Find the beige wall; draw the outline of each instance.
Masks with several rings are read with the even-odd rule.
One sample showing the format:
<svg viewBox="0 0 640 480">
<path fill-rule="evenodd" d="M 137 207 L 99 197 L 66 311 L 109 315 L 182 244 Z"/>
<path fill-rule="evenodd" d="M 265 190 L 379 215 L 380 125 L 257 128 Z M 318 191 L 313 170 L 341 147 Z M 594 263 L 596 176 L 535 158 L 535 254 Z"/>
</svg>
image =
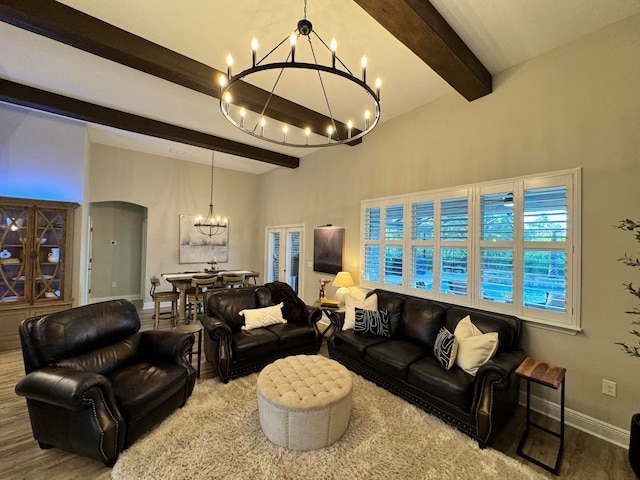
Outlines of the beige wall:
<svg viewBox="0 0 640 480">
<path fill-rule="evenodd" d="M 384 196 L 577 167 L 583 167 L 583 217 L 582 332 L 575 336 L 526 327 L 522 346 L 531 355 L 567 368 L 567 408 L 628 430 L 631 414 L 640 411 L 640 360 L 626 357 L 613 342 L 622 340 L 633 341 L 628 334 L 630 319 L 624 312 L 635 303 L 620 285 L 624 282 L 639 281 L 638 274 L 616 261 L 625 251 L 636 252 L 639 248 L 630 236 L 611 227 L 619 218 L 640 218 L 640 61 L 640 16 L 634 17 L 495 76 L 494 93 L 471 103 L 454 94 L 380 125 L 360 146 L 330 148 L 304 159 L 297 170 L 278 169 L 263 176 L 261 200 L 264 225 L 306 223 L 306 262 L 312 258 L 312 227 L 328 223 L 346 227 L 345 270 L 359 273 L 359 201 Z M 308 303 L 317 297 L 319 275 L 305 265 L 306 282 L 302 295 Z M 618 398 L 607 397 L 600 394 L 602 377 L 618 382 Z M 533 393 L 543 396 L 547 393 L 540 390 Z"/>
<path fill-rule="evenodd" d="M 210 194 L 210 165 L 200 164 L 94 144 L 91 149 L 91 158 L 88 202 L 118 201 L 136 204 L 148 208 L 147 217 L 146 285 L 144 293 L 145 302 L 151 301 L 148 295 L 150 276 L 163 273 L 205 268 L 206 264 L 179 264 L 179 215 L 184 214 L 188 215 L 207 214 Z M 215 167 L 214 202 L 215 211 L 229 218 L 229 262 L 220 264 L 220 268 L 261 270 L 262 246 L 256 240 L 262 230 L 259 226 L 258 201 L 260 176 Z"/>
</svg>

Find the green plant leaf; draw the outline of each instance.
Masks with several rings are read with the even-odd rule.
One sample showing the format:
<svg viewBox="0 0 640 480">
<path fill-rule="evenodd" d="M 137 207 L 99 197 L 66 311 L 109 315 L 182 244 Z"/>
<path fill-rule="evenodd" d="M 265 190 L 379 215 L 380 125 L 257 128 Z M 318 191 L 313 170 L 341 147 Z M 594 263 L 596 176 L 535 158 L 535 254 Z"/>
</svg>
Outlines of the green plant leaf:
<svg viewBox="0 0 640 480">
<path fill-rule="evenodd" d="M 615 227 L 625 231 L 633 232 L 636 241 L 640 242 L 640 221 L 635 221 L 627 218 L 619 221 Z M 625 253 L 623 257 L 617 260 L 632 268 L 640 268 L 640 256 L 635 256 Z M 640 357 L 640 348 L 628 345 L 622 342 L 614 342 L 614 344 L 619 345 L 626 354 L 636 357 Z M 640 288 L 634 287 L 632 282 L 623 285 L 628 292 L 634 296 L 640 299 Z M 640 315 L 640 305 L 624 312 L 631 315 Z M 628 333 L 636 337 L 640 338 L 640 331 L 631 329 Z M 631 322 L 632 325 L 640 325 L 640 320 L 636 319 Z"/>
</svg>

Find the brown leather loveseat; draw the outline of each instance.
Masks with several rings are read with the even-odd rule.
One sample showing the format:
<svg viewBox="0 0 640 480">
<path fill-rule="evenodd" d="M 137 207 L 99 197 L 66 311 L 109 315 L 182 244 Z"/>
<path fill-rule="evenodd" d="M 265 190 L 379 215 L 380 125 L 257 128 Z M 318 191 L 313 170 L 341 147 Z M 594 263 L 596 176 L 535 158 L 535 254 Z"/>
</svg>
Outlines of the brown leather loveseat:
<svg viewBox="0 0 640 480">
<path fill-rule="evenodd" d="M 317 353 L 320 347 L 321 337 L 315 323 L 311 318 L 311 313 L 317 310 L 306 305 L 285 282 L 272 282 L 264 285 L 215 291 L 207 296 L 205 313 L 197 316 L 204 328 L 204 351 L 207 359 L 213 366 L 223 382 L 257 371 L 277 359 L 291 355 Z M 239 313 L 245 310 L 254 310 L 277 305 L 282 304 L 281 313 L 286 322 L 253 329 L 246 329 L 245 318 Z"/>
<path fill-rule="evenodd" d="M 112 466 L 120 453 L 188 400 L 195 383 L 195 371 L 184 355 L 193 346 L 193 335 L 168 331 L 140 331 L 140 322 L 135 306 L 127 300 L 115 300 L 74 308 L 40 317 L 27 318 L 19 327 L 26 375 L 15 387 L 16 394 L 26 397 L 33 434 L 41 448 L 56 447 L 88 457 Z"/>
</svg>

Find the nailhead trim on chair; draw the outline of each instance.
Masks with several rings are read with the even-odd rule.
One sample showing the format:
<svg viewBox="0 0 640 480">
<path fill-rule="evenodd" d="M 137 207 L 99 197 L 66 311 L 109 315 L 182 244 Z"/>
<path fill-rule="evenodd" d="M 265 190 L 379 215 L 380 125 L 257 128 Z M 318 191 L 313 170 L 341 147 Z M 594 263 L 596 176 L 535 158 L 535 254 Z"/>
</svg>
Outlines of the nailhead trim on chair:
<svg viewBox="0 0 640 480">
<path fill-rule="evenodd" d="M 100 440 L 100 450 L 104 463 L 108 460 L 106 455 L 104 451 L 104 431 L 102 426 L 99 421 L 97 414 L 97 408 L 95 402 L 92 398 L 86 396 L 86 391 L 83 395 L 83 401 L 86 401 L 90 403 L 92 408 L 92 413 L 96 424 L 101 433 Z M 114 450 L 118 456 L 118 445 L 117 445 L 119 434 L 119 424 L 115 417 L 109 408 L 106 401 L 104 396 L 102 390 L 98 388 L 99 389 L 91 389 L 97 391 L 101 398 L 104 405 L 105 409 L 114 422 L 116 426 Z"/>
</svg>

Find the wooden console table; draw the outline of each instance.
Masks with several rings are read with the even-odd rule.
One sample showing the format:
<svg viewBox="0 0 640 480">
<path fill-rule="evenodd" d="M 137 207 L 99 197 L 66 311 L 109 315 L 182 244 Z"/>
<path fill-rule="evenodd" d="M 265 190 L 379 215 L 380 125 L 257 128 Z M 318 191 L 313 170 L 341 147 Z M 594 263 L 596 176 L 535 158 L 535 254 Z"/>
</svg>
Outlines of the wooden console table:
<svg viewBox="0 0 640 480">
<path fill-rule="evenodd" d="M 558 475 L 561 458 L 563 452 L 565 427 L 564 422 L 565 398 L 565 377 L 566 369 L 539 361 L 531 357 L 527 357 L 516 370 L 516 374 L 527 381 L 526 407 L 526 428 L 521 440 L 517 448 L 518 455 L 551 472 Z M 560 427 L 559 433 L 532 422 L 530 418 L 530 391 L 531 381 L 557 390 L 561 388 Z M 545 464 L 538 460 L 522 452 L 522 450 L 532 426 L 560 439 L 560 444 L 554 467 Z"/>
</svg>

